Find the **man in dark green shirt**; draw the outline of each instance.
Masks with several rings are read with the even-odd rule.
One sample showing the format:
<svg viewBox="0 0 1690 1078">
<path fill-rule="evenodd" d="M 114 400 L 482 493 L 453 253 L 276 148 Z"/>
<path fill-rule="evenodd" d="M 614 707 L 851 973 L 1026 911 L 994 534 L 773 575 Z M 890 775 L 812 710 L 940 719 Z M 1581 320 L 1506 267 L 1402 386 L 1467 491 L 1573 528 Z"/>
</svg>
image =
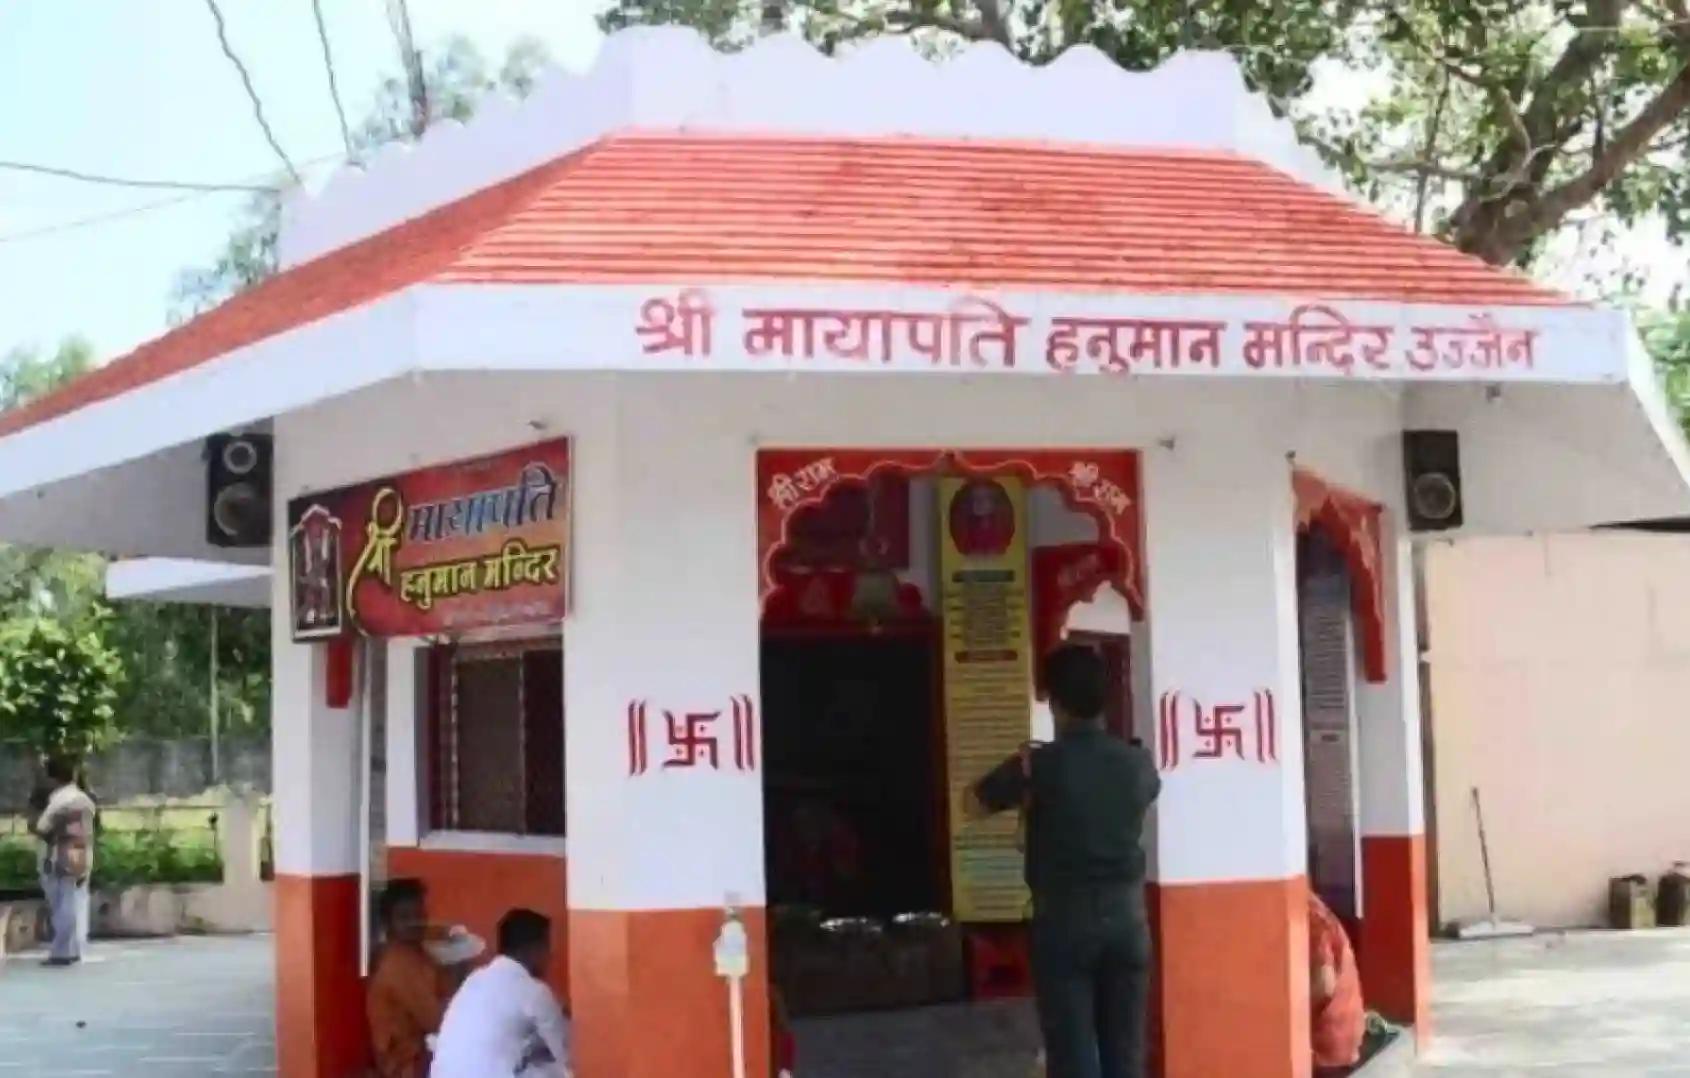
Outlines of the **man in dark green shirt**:
<svg viewBox="0 0 1690 1078">
<path fill-rule="evenodd" d="M 1031 943 L 1035 992 L 1046 1049 L 1048 1078 L 1140 1078 L 1144 1072 L 1150 945 L 1143 890 L 1145 860 L 1141 845 L 1143 819 L 1161 786 L 1151 755 L 1138 743 L 1128 744 L 1106 733 L 1102 722 L 1110 686 L 1103 660 L 1091 649 L 1065 644 L 1046 659 L 1046 681 L 1057 729 L 1056 741 L 1013 756 L 974 785 L 968 811 L 976 817 L 1016 808 L 1026 810 L 1025 875 L 1034 900 Z"/>
</svg>

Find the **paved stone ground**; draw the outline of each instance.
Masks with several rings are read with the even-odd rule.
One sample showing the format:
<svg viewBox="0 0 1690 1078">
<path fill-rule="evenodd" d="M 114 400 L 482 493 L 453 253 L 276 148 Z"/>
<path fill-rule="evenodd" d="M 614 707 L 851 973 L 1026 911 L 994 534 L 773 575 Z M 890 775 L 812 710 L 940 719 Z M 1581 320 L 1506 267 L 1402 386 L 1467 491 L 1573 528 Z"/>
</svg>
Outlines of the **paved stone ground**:
<svg viewBox="0 0 1690 1078">
<path fill-rule="evenodd" d="M 267 936 L 94 942 L 83 965 L 68 969 L 44 969 L 36 952 L 0 961 L 0 1078 L 47 1076 L 134 1076 L 138 1078 L 186 1078 L 211 1074 L 275 1074 L 272 999 L 272 940 Z"/>
<path fill-rule="evenodd" d="M 1429 1078 L 1690 1078 L 1690 930 L 1663 930 L 1633 933 L 1585 932 L 1510 940 L 1441 944 L 1434 948 L 1435 975 L 1434 1044 L 1422 1058 L 1419 1073 Z"/>
<path fill-rule="evenodd" d="M 801 1078 L 1032 1078 L 1039 1041 L 1036 1019 L 1030 1005 L 1023 1000 L 924 1008 L 802 1020 L 796 1024 Z"/>
<path fill-rule="evenodd" d="M 1436 946 L 1436 1042 L 1422 1060 L 1420 1074 L 1431 1078 L 1690 1078 L 1690 930 L 1638 933 L 1588 933 Z M 224 1074 L 274 1074 L 271 939 L 260 936 L 94 943 L 90 962 L 70 970 L 42 969 L 31 955 L 0 962 L 0 1078 L 71 1075 L 170 1078 Z M 1026 1009 L 1001 1005 L 987 1008 L 945 1008 L 811 1021 L 800 1024 L 807 1078 L 1022 1078 L 1037 1038 Z"/>
</svg>

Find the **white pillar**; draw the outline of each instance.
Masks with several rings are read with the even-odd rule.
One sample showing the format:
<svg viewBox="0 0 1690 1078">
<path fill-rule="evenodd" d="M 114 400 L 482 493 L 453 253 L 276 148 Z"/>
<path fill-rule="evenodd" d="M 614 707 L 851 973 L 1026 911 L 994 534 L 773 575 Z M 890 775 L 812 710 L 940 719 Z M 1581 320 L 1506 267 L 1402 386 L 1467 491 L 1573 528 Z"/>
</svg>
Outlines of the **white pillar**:
<svg viewBox="0 0 1690 1078">
<path fill-rule="evenodd" d="M 280 1072 L 289 1075 L 341 1075 L 361 1066 L 367 1050 L 362 1020 L 346 1001 L 361 998 L 360 965 L 359 782 L 359 713 L 326 706 L 326 645 L 299 645 L 291 642 L 286 548 L 278 545 L 272 612 L 272 783 L 274 792 L 277 1045 Z"/>
<path fill-rule="evenodd" d="M 387 763 L 386 802 L 387 845 L 409 847 L 417 845 L 421 829 L 421 775 L 419 771 L 418 737 L 422 711 L 419 686 L 427 648 L 418 640 L 401 639 L 388 641 L 387 678 L 386 759 Z"/>
<path fill-rule="evenodd" d="M 1395 1021 L 1413 1024 L 1423 1044 L 1429 1037 L 1431 983 L 1428 912 L 1429 891 L 1425 837 L 1419 657 L 1412 549 L 1394 514 L 1387 512 L 1383 526 L 1382 561 L 1387 679 L 1383 684 L 1362 684 L 1357 701 L 1360 756 L 1361 831 L 1363 908 L 1360 954 L 1365 993 L 1370 1005 Z"/>
<path fill-rule="evenodd" d="M 1159 936 L 1162 1072 L 1170 1078 L 1221 1075 L 1245 1078 L 1307 1075 L 1309 1067 L 1306 847 L 1295 577 L 1295 540 L 1290 466 L 1286 459 L 1218 430 L 1213 440 L 1183 439 L 1173 450 L 1150 450 L 1145 457 L 1146 566 L 1148 578 L 1151 728 L 1164 785 L 1154 824 L 1154 908 Z"/>
<path fill-rule="evenodd" d="M 757 576 L 753 446 L 734 417 L 713 416 L 674 399 L 674 390 L 632 378 L 619 383 L 614 406 L 574 432 L 573 602 L 565 630 L 565 658 L 571 986 L 579 1073 L 712 1077 L 727 1072 L 729 1047 L 726 983 L 715 976 L 711 948 L 729 901 L 745 909 L 755 954 L 746 1007 L 752 1074 L 766 1073 L 767 1030 Z M 660 1016 L 667 1035 L 650 1036 L 652 1015 Z"/>
</svg>

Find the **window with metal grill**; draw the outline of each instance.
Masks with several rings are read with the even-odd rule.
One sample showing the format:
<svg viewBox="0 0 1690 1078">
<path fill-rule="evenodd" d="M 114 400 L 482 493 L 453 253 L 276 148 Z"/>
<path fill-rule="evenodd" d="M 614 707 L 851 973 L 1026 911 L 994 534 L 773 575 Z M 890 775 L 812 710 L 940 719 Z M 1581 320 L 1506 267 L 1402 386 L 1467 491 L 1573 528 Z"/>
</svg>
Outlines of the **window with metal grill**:
<svg viewBox="0 0 1690 1078">
<path fill-rule="evenodd" d="M 565 835 L 562 651 L 555 643 L 533 643 L 437 647 L 429 653 L 433 685 L 428 720 L 429 823 L 433 829 L 549 836 Z"/>
</svg>

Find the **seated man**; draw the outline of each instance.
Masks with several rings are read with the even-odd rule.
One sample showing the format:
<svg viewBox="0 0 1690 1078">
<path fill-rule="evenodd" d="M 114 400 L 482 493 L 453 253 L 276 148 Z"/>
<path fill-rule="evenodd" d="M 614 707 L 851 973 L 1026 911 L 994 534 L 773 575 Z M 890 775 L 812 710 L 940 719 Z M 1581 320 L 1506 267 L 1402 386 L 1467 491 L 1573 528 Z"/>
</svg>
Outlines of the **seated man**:
<svg viewBox="0 0 1690 1078">
<path fill-rule="evenodd" d="M 1309 923 L 1312 1033 L 1311 1040 L 1316 1075 L 1345 1073 L 1359 1062 L 1366 1022 L 1358 971 L 1352 947 L 1343 925 L 1321 899 L 1311 891 L 1309 899 Z"/>
<path fill-rule="evenodd" d="M 542 978 L 551 958 L 551 920 L 533 910 L 511 909 L 498 925 L 498 958 L 468 977 L 449 1005 L 437 1042 L 431 1078 L 484 1078 L 517 1074 L 528 1078 L 569 1078 L 568 1027 L 555 996 Z"/>
<path fill-rule="evenodd" d="M 446 974 L 423 947 L 427 933 L 426 893 L 420 880 L 395 878 L 382 892 L 377 906 L 385 940 L 373 966 L 367 989 L 367 1008 L 376 1073 L 382 1078 L 420 1078 L 428 1073 L 427 1038 L 439 1031 L 450 989 Z"/>
</svg>

